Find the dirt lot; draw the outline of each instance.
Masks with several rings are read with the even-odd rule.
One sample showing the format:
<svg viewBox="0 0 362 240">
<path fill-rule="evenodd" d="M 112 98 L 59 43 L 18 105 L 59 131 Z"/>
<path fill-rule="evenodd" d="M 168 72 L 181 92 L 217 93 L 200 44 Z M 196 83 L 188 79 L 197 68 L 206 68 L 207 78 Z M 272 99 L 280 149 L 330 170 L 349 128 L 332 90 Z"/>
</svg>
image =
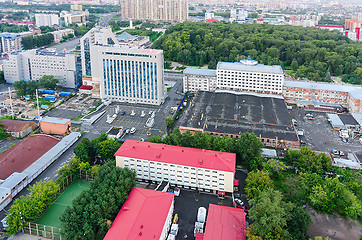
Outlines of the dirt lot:
<svg viewBox="0 0 362 240">
<path fill-rule="evenodd" d="M 308 210 L 312 219 L 313 223 L 310 227 L 308 232 L 312 237 L 319 236 L 325 237 L 329 237 L 334 240 L 359 240 L 362 233 L 362 225 L 356 220 L 347 220 L 341 217 L 336 215 L 332 215 L 316 213 L 313 209 L 309 208 Z"/>
</svg>

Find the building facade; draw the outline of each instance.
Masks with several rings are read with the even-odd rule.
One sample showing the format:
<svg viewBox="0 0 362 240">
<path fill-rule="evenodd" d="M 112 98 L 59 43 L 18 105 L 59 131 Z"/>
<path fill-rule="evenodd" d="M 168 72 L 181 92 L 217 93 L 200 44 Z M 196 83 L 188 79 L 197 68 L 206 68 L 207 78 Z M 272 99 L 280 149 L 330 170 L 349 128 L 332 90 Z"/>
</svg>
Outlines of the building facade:
<svg viewBox="0 0 362 240">
<path fill-rule="evenodd" d="M 35 14 L 36 26 L 40 27 L 41 26 L 48 26 L 50 27 L 54 25 L 59 25 L 59 16 L 56 14 Z"/>
<path fill-rule="evenodd" d="M 27 51 L 21 51 L 9 53 L 8 59 L 4 61 L 4 78 L 9 83 L 13 83 L 20 80 L 37 80 L 46 75 L 52 75 L 57 79 L 59 79 L 59 85 L 64 87 L 75 88 L 81 85 L 81 66 L 80 57 L 78 54 L 70 53 L 60 53 L 47 51 L 33 50 L 29 50 Z"/>
<path fill-rule="evenodd" d="M 213 91 L 218 89 L 223 90 L 229 90 L 237 92 L 252 92 L 268 94 L 282 94 L 284 79 L 284 74 L 281 66 L 271 66 L 259 64 L 255 61 L 248 58 L 248 59 L 233 63 L 229 62 L 218 62 L 216 72 L 212 70 L 189 68 L 185 69 L 183 81 L 184 81 L 184 91 L 194 91 L 198 90 L 209 91 Z"/>
<path fill-rule="evenodd" d="M 68 134 L 71 132 L 71 120 L 69 119 L 58 118 L 54 117 L 50 117 L 46 116 L 46 117 L 40 120 L 40 127 L 42 132 L 50 134 L 55 134 L 59 135 Z"/>
<path fill-rule="evenodd" d="M 158 105 L 164 102 L 165 96 L 163 67 L 164 68 L 163 50 L 154 50 L 120 44 L 118 40 L 112 32 L 110 28 L 102 28 L 98 27 L 91 30 L 81 39 L 81 49 L 83 72 L 83 85 L 92 85 L 92 96 L 98 98 L 114 101 Z"/>
<path fill-rule="evenodd" d="M 21 36 L 21 34 L 17 33 L 0 33 L 0 53 L 6 53 L 14 51 L 17 51 L 22 49 Z"/>
<path fill-rule="evenodd" d="M 85 11 L 87 12 L 74 12 L 66 13 L 62 15 L 64 19 L 65 25 L 67 26 L 71 24 L 75 24 L 82 25 L 86 23 L 86 20 L 89 15 L 89 12 Z"/>
<path fill-rule="evenodd" d="M 330 103 L 339 104 L 349 109 L 350 112 L 362 113 L 362 88 L 353 86 L 339 84 L 319 83 L 315 82 L 297 81 L 286 81 L 283 90 L 283 94 L 286 101 L 290 103 L 296 104 L 300 101 L 306 101 L 326 103 Z"/>
<path fill-rule="evenodd" d="M 188 0 L 121 0 L 122 12 L 122 18 L 127 19 L 139 20 L 162 21 L 182 22 L 188 20 Z"/>
<path fill-rule="evenodd" d="M 221 192 L 230 194 L 233 193 L 234 175 L 235 171 L 236 157 L 234 153 L 221 152 L 199 149 L 144 142 L 127 139 L 116 153 L 116 165 L 119 167 L 132 169 L 136 171 L 138 179 L 155 182 L 168 181 L 171 185 L 203 191 L 212 192 L 216 194 Z"/>
<path fill-rule="evenodd" d="M 64 39 L 63 38 L 63 37 L 69 35 L 69 34 L 73 34 L 74 37 L 74 30 L 72 29 L 61 29 L 63 30 L 53 31 L 55 32 L 50 32 L 54 37 L 54 42 L 59 42 Z"/>
<path fill-rule="evenodd" d="M 183 79 L 183 91 L 185 92 L 189 91 L 194 92 L 198 90 L 207 91 L 213 91 L 217 88 L 216 83 L 216 70 L 201 69 L 193 68 L 186 68 L 183 73 L 184 74 Z"/>
</svg>

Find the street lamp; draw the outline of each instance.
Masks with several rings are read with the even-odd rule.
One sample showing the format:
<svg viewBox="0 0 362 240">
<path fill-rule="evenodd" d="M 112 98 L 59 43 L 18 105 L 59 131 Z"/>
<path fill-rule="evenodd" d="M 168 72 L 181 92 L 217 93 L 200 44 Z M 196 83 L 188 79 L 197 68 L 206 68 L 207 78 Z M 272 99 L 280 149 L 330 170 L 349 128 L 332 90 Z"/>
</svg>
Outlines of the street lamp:
<svg viewBox="0 0 362 240">
<path fill-rule="evenodd" d="M 22 234 L 24 234 L 24 232 L 23 225 L 24 227 L 23 221 L 22 214 L 23 213 L 19 212 L 22 224 L 21 226 L 22 228 Z"/>
</svg>

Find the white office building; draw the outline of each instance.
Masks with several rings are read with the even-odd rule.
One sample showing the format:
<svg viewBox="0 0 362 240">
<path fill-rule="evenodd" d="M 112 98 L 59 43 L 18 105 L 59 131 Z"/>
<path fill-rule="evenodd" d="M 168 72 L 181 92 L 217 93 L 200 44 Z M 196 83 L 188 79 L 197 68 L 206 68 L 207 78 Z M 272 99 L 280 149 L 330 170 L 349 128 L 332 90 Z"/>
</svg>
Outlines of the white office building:
<svg viewBox="0 0 362 240">
<path fill-rule="evenodd" d="M 60 53 L 47 51 L 31 50 L 26 51 L 21 51 L 9 53 L 8 59 L 4 61 L 4 78 L 9 83 L 13 83 L 20 80 L 37 80 L 46 75 L 52 75 L 57 79 L 59 79 L 59 85 L 64 87 L 75 88 L 81 85 L 81 71 L 80 58 L 79 54 L 69 53 Z"/>
<path fill-rule="evenodd" d="M 191 68 L 186 68 L 183 73 L 184 74 L 183 79 L 183 90 L 184 92 L 191 91 L 189 92 L 194 92 L 198 90 L 207 91 L 212 91 L 216 89 L 216 70 L 203 69 Z"/>
<path fill-rule="evenodd" d="M 189 68 L 185 69 L 183 79 L 184 91 L 194 91 L 198 90 L 209 91 L 213 91 L 218 89 L 223 90 L 229 90 L 238 92 L 243 91 L 270 94 L 282 94 L 284 81 L 284 75 L 281 66 L 277 65 L 272 66 L 268 65 L 258 64 L 258 62 L 249 58 L 238 62 L 218 62 L 216 73 L 212 70 Z"/>
<path fill-rule="evenodd" d="M 35 14 L 35 18 L 36 24 L 37 27 L 44 26 L 48 26 L 50 27 L 54 25 L 59 25 L 59 16 L 56 14 Z"/>
<path fill-rule="evenodd" d="M 164 86 L 164 80 L 163 68 L 164 62 L 162 50 L 144 49 L 138 46 L 129 46 L 121 44 L 109 28 L 96 27 L 88 32 L 81 40 L 81 49 L 83 72 L 83 85 L 92 86 L 92 96 L 98 98 L 114 101 L 146 104 L 159 105 L 163 102 L 166 94 Z"/>
<path fill-rule="evenodd" d="M 135 169 L 137 178 L 146 181 L 156 182 L 167 181 L 172 185 L 197 190 L 211 192 L 215 194 L 233 193 L 236 156 L 234 153 L 220 152 L 202 149 L 191 148 L 161 144 L 145 142 L 127 139 L 115 154 L 116 158 L 116 166 L 123 168 Z"/>
</svg>

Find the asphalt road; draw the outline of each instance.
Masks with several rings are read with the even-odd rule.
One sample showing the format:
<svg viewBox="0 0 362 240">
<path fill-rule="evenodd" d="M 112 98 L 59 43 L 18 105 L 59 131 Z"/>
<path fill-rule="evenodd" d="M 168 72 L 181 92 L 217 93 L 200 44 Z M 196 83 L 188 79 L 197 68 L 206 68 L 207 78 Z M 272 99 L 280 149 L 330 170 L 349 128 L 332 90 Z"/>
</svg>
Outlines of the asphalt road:
<svg viewBox="0 0 362 240">
<path fill-rule="evenodd" d="M 90 139 L 94 139 L 94 138 L 98 137 L 98 135 L 90 133 L 85 133 L 79 140 L 64 153 L 52 164 L 42 173 L 35 179 L 34 179 L 30 185 L 32 185 L 39 181 L 47 181 L 51 180 L 54 181 L 58 176 L 57 171 L 74 156 L 73 150 L 81 140 L 82 138 L 86 137 Z M 5 210 L 0 211 L 0 220 L 4 218 L 6 216 L 6 212 L 11 206 L 13 202 L 21 196 L 26 196 L 29 192 L 28 190 L 29 184 L 28 187 L 22 190 L 5 209 Z M 0 233 L 3 229 L 2 225 L 0 222 Z"/>
<path fill-rule="evenodd" d="M 72 50 L 79 44 L 80 38 L 76 38 L 74 39 L 73 39 L 69 41 L 62 43 L 60 43 L 56 45 L 48 47 L 46 48 L 55 48 L 57 52 L 63 52 L 65 48 L 67 52 L 68 52 Z"/>
</svg>

